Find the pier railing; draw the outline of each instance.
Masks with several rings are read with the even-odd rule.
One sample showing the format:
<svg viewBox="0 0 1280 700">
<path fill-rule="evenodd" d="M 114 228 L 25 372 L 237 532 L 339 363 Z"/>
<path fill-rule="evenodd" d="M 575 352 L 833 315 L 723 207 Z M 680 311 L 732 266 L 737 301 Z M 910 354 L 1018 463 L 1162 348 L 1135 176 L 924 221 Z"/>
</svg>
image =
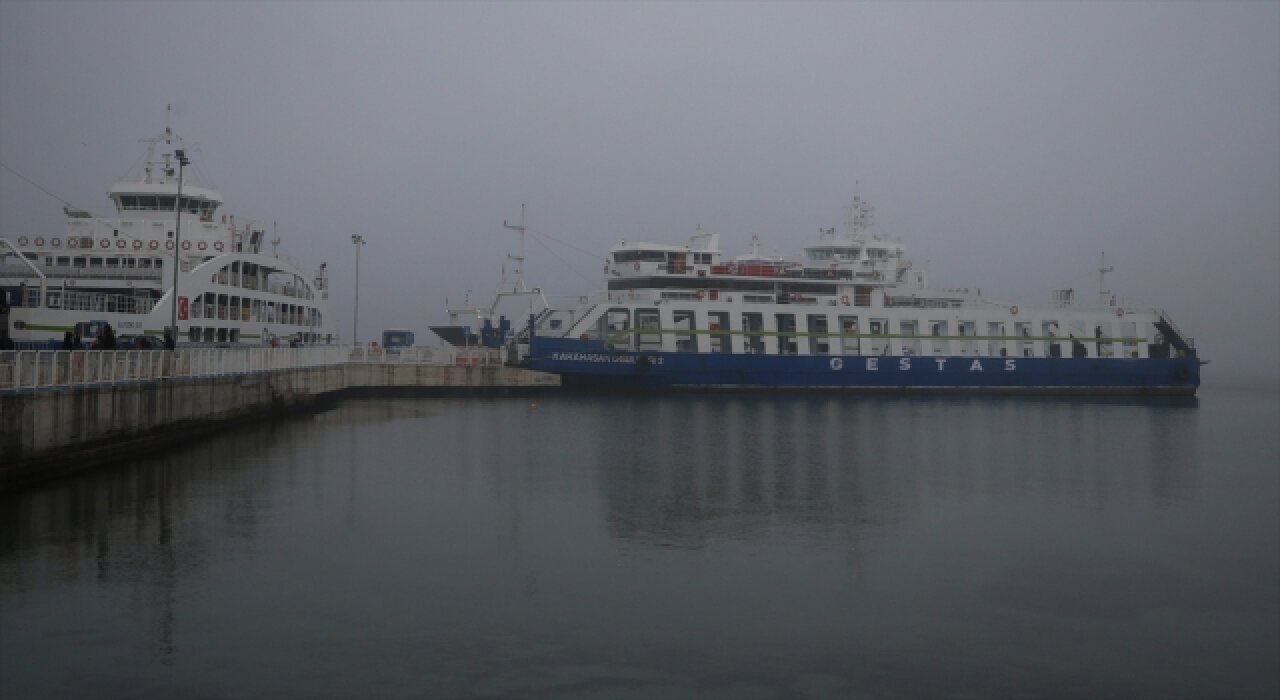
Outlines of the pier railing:
<svg viewBox="0 0 1280 700">
<path fill-rule="evenodd" d="M 178 378 L 209 377 L 339 365 L 348 363 L 489 366 L 501 365 L 501 359 L 497 351 L 487 349 L 405 348 L 397 352 L 362 346 L 327 346 L 295 348 L 191 348 L 172 352 L 164 350 L 72 351 L 31 350 L 0 352 L 0 391 L 46 389 Z"/>
</svg>

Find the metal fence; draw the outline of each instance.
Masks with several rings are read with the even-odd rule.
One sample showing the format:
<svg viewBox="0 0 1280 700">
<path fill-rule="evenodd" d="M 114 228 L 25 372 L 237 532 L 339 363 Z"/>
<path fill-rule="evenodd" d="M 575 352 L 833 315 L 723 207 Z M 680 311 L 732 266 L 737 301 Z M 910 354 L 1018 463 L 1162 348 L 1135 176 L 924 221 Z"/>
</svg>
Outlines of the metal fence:
<svg viewBox="0 0 1280 700">
<path fill-rule="evenodd" d="M 191 348 L 172 352 L 164 350 L 74 351 L 28 350 L 0 352 L 0 390 L 26 390 L 109 384 L 170 378 L 209 377 L 339 365 L 347 363 L 383 364 L 417 364 L 441 366 L 493 366 L 501 364 L 499 352 L 490 349 L 406 348 L 396 352 L 372 347 L 328 346 L 295 348 Z"/>
</svg>

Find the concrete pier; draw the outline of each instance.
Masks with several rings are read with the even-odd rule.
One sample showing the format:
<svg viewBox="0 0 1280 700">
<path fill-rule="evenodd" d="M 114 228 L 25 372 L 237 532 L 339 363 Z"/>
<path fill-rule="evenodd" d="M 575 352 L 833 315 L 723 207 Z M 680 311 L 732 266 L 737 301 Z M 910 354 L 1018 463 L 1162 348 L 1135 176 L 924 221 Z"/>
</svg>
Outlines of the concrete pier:
<svg viewBox="0 0 1280 700">
<path fill-rule="evenodd" d="M 352 362 L 329 365 L 201 377 L 178 377 L 0 392 L 0 491 L 110 463 L 123 461 L 208 433 L 227 429 L 242 420 L 269 420 L 296 411 L 312 410 L 350 394 L 398 395 L 519 394 L 555 390 L 560 384 L 557 376 L 502 366 L 454 366 Z"/>
</svg>

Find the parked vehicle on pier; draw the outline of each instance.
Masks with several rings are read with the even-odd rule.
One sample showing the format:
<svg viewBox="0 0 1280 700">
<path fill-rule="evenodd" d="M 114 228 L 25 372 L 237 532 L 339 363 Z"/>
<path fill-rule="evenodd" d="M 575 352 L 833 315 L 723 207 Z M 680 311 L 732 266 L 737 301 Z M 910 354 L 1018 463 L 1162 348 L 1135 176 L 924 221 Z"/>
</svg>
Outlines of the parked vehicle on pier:
<svg viewBox="0 0 1280 700">
<path fill-rule="evenodd" d="M 415 337 L 412 331 L 405 329 L 388 329 L 383 331 L 382 336 L 382 346 L 387 352 L 394 353 L 398 353 L 401 348 L 406 348 L 414 345 Z"/>
</svg>

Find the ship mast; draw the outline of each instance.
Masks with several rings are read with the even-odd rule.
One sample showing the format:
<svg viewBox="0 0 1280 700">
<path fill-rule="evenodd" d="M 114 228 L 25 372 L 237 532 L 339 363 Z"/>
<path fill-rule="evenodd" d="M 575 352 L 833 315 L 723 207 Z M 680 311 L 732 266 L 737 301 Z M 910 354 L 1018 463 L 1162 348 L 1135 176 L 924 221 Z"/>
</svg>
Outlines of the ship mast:
<svg viewBox="0 0 1280 700">
<path fill-rule="evenodd" d="M 845 223 L 846 232 L 851 236 L 857 236 L 866 230 L 872 225 L 874 208 L 857 193 L 857 186 L 855 182 L 855 194 L 851 203 L 845 207 L 846 216 Z"/>
<path fill-rule="evenodd" d="M 521 204 L 521 216 L 519 225 L 511 225 L 504 218 L 503 225 L 505 229 L 516 231 L 519 237 L 519 253 L 515 256 L 508 254 L 507 258 L 515 261 L 515 274 L 516 278 L 513 293 L 520 294 L 529 292 L 523 277 L 523 264 L 525 260 L 524 249 L 524 239 L 527 228 L 525 224 L 525 204 Z"/>
<path fill-rule="evenodd" d="M 1112 292 L 1107 288 L 1106 281 L 1106 274 L 1113 271 L 1114 267 L 1106 265 L 1105 260 L 1105 252 L 1101 252 L 1099 270 L 1099 293 L 1100 301 L 1103 306 L 1111 305 L 1114 306 L 1114 298 L 1111 296 Z"/>
</svg>

